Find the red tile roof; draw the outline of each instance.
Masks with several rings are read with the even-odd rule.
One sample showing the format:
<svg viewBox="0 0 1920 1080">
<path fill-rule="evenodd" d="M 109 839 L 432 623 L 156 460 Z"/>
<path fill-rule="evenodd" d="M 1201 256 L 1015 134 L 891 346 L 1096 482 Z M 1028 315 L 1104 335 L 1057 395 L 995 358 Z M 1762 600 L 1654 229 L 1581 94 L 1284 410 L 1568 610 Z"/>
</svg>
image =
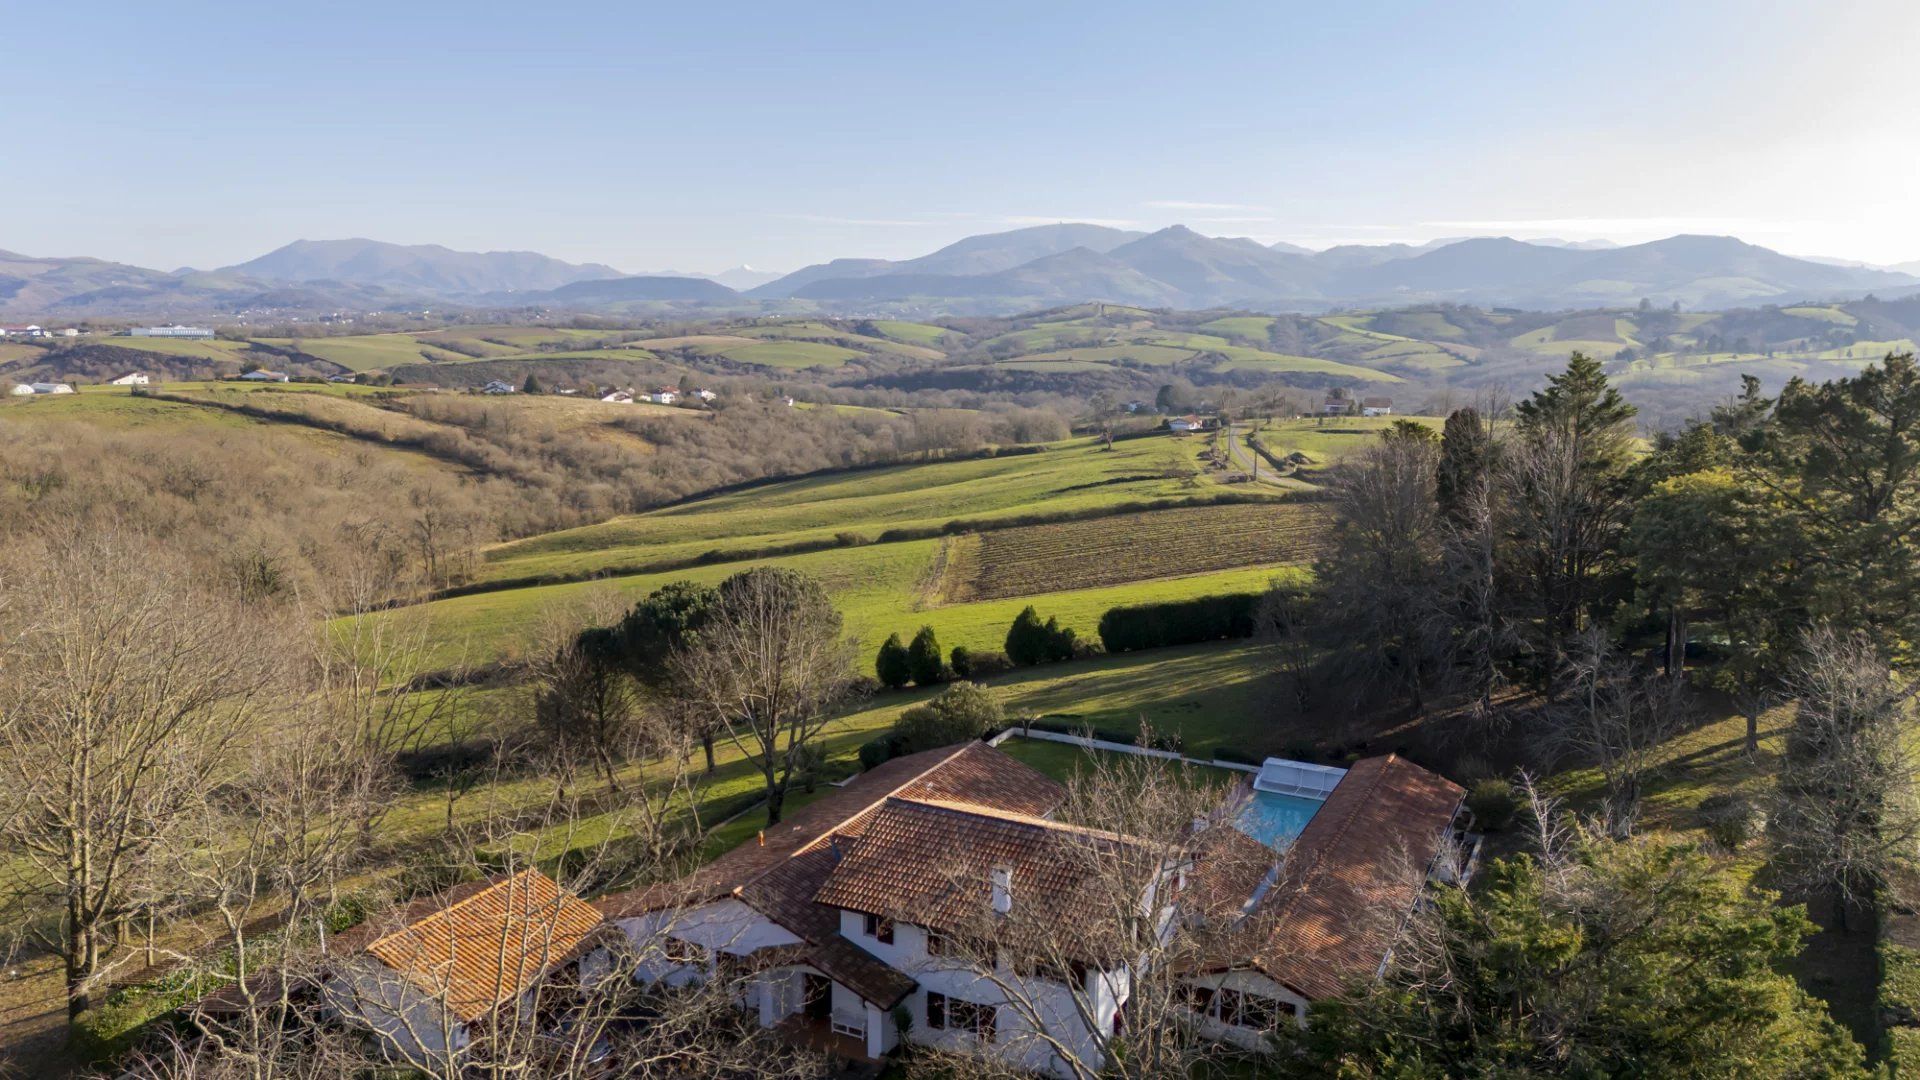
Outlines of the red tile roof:
<svg viewBox="0 0 1920 1080">
<path fill-rule="evenodd" d="M 1394 754 L 1356 762 L 1289 849 L 1283 874 L 1256 911 L 1249 929 L 1261 936 L 1251 948 L 1253 966 L 1312 1000 L 1339 994 L 1354 979 L 1371 977 L 1388 956 L 1394 934 L 1423 889 L 1427 870 L 1448 839 L 1447 832 L 1465 793 L 1463 788 Z"/>
<path fill-rule="evenodd" d="M 814 898 L 823 904 L 881 915 L 961 936 L 991 935 L 1001 943 L 1017 942 L 1023 933 L 1074 931 L 1071 913 L 1113 911 L 1116 884 L 1132 905 L 1143 894 L 1162 861 L 1145 844 L 1116 834 L 963 803 L 890 799 L 868 822 L 861 837 L 850 844 Z M 992 915 L 992 874 L 998 868 L 1009 870 L 1012 917 L 1001 920 Z M 1102 948 L 1091 939 L 1066 946 L 1087 960 Z"/>
<path fill-rule="evenodd" d="M 603 924 L 598 911 L 539 871 L 527 870 L 484 887 L 370 943 L 364 951 L 429 993 L 443 999 L 449 1011 L 463 1020 L 472 1021 L 534 986 L 546 973 L 580 954 Z"/>
<path fill-rule="evenodd" d="M 864 833 L 877 813 L 892 799 L 961 799 L 978 808 L 1033 815 L 1048 813 L 1064 799 L 1065 791 L 1057 782 L 987 744 L 975 741 L 904 756 L 856 776 L 839 790 L 804 807 L 765 833 L 764 842 L 749 842 L 725 854 L 683 882 L 603 898 L 596 906 L 611 919 L 734 896 L 813 945 L 812 963 L 867 1000 L 888 1009 L 913 988 L 913 982 L 840 937 L 838 911 L 816 901 L 816 895 L 843 856 Z"/>
</svg>

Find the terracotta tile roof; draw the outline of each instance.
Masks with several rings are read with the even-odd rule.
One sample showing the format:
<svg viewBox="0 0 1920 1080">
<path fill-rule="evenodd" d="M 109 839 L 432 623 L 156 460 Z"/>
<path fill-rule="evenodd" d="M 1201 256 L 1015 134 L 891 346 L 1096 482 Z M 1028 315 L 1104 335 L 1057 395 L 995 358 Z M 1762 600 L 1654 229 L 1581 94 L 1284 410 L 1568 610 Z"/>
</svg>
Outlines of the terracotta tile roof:
<svg viewBox="0 0 1920 1080">
<path fill-rule="evenodd" d="M 789 815 L 779 826 L 766 830 L 763 844 L 756 840 L 734 848 L 682 882 L 610 896 L 595 905 L 610 918 L 624 918 L 638 913 L 737 895 L 795 933 L 810 938 L 809 922 L 834 919 L 832 913 L 816 911 L 812 895 L 833 867 L 826 841 L 836 834 L 844 841 L 859 834 L 867 817 L 889 797 L 965 798 L 969 802 L 1035 814 L 1048 813 L 1065 798 L 1064 788 L 1050 778 L 994 748 L 975 741 L 898 757 L 854 777 L 843 787 Z"/>
<path fill-rule="evenodd" d="M 957 803 L 891 799 L 868 820 L 863 835 L 848 848 L 816 894 L 816 901 L 961 934 L 977 934 L 991 909 L 991 875 L 998 866 L 1011 870 L 1012 906 L 1017 915 L 994 933 L 1017 936 L 1027 916 L 1036 916 L 1056 928 L 1076 910 L 1109 908 L 1112 898 L 1098 896 L 1098 871 L 1116 864 L 1137 875 L 1143 891 L 1158 860 L 1137 842 L 1104 831 L 1067 825 L 1032 816 Z"/>
<path fill-rule="evenodd" d="M 1065 798 L 1065 790 L 1052 779 L 987 744 L 975 741 L 895 758 L 850 780 L 845 786 L 799 810 L 765 834 L 765 842 L 752 841 L 725 854 L 683 882 L 604 898 L 595 905 L 612 920 L 649 911 L 735 896 L 807 942 L 805 947 L 793 947 L 792 960 L 803 959 L 873 1004 L 890 1009 L 916 986 L 911 978 L 883 964 L 840 936 L 838 911 L 815 901 L 816 893 L 881 808 L 893 798 L 964 799 L 969 806 L 1033 815 L 1048 813 Z"/>
<path fill-rule="evenodd" d="M 463 1020 L 473 1021 L 536 984 L 545 973 L 583 952 L 602 925 L 601 913 L 538 871 L 530 870 L 493 882 L 369 943 L 364 951 L 431 994 L 443 996 L 448 1010 Z"/>
<path fill-rule="evenodd" d="M 1397 923 L 1411 910 L 1465 793 L 1463 788 L 1394 754 L 1356 762 L 1290 848 L 1282 876 L 1265 898 L 1248 929 L 1264 938 L 1253 943 L 1251 962 L 1263 972 L 1313 1000 L 1339 994 L 1353 979 L 1371 977 L 1388 955 Z"/>
<path fill-rule="evenodd" d="M 1229 923 L 1247 913 L 1249 903 L 1281 862 L 1282 856 L 1229 823 L 1218 823 L 1209 828 L 1199 839 L 1185 899 L 1186 906 L 1206 917 L 1209 923 Z"/>
<path fill-rule="evenodd" d="M 884 1010 L 891 1010 L 916 989 L 918 984 L 914 978 L 889 966 L 853 943 L 836 934 L 814 946 L 806 958 L 807 962 L 865 1000 Z"/>
</svg>

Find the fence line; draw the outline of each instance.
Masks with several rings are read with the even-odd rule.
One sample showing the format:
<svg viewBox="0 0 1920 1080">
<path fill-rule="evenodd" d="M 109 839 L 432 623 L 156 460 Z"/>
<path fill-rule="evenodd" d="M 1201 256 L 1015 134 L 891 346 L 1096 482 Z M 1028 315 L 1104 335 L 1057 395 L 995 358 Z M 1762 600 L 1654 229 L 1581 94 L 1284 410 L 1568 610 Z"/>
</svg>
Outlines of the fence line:
<svg viewBox="0 0 1920 1080">
<path fill-rule="evenodd" d="M 1083 748 L 1153 757 L 1158 759 L 1180 761 L 1188 764 L 1220 768 L 1249 773 L 1259 773 L 1259 766 L 1217 759 L 1198 759 L 1185 756 L 1177 752 L 1062 733 L 1029 729 L 1013 726 L 988 739 L 988 744 L 997 747 L 1008 739 L 1016 737 L 1033 740 L 1061 743 Z"/>
</svg>

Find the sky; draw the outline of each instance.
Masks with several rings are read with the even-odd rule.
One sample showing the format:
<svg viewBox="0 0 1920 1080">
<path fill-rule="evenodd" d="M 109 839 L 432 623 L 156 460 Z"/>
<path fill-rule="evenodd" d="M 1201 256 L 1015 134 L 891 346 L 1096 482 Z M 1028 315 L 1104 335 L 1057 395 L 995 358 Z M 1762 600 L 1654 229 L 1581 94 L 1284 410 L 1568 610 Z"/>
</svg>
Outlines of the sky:
<svg viewBox="0 0 1920 1080">
<path fill-rule="evenodd" d="M 9 43 L 0 84 L 0 248 L 37 255 L 88 255 L 165 269 L 232 265 L 294 240 L 359 236 L 472 250 L 527 250 L 634 271 L 792 268 L 838 256 L 910 258 L 967 235 L 1072 219 L 1150 230 L 1181 222 L 1205 233 L 1322 246 L 1492 234 L 1638 242 L 1682 232 L 1728 234 L 1791 253 L 1897 263 L 1920 258 L 1920 4 L 1912 0 L 1380 3 L 1357 0 L 1148 3 L 454 3 L 55 3 L 3 0 Z"/>
</svg>

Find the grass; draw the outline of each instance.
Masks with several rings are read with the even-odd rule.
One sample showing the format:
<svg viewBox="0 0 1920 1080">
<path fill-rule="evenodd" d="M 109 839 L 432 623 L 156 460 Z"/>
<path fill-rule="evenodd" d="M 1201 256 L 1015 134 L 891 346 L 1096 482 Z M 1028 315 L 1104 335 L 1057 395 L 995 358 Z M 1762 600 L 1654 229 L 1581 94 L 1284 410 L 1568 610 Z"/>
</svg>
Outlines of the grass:
<svg viewBox="0 0 1920 1080">
<path fill-rule="evenodd" d="M 798 341 L 776 341 L 728 348 L 718 354 L 727 359 L 770 367 L 794 369 L 821 367 L 836 367 L 865 355 L 857 350 L 820 342 Z"/>
<path fill-rule="evenodd" d="M 486 551 L 482 579 L 515 579 L 546 575 L 571 575 L 700 555 L 705 552 L 827 539 L 848 531 L 872 540 L 887 528 L 936 527 L 955 518 L 993 518 L 1035 511 L 1071 512 L 1145 499 L 1178 499 L 1211 490 L 1190 477 L 1194 469 L 1175 439 L 1149 438 L 1121 442 L 1109 453 L 1089 439 L 1059 444 L 1040 453 L 853 471 L 768 484 L 668 508 L 500 545 Z"/>
<path fill-rule="evenodd" d="M 1235 316 L 1215 319 L 1200 325 L 1200 329 L 1231 336 L 1259 341 L 1266 341 L 1275 319 L 1271 317 L 1257 316 Z"/>
<path fill-rule="evenodd" d="M 887 337 L 904 343 L 930 347 L 938 347 L 945 343 L 952 332 L 943 327 L 928 324 L 894 320 L 876 320 L 872 324 L 876 330 Z"/>
<path fill-rule="evenodd" d="M 422 362 L 462 361 L 470 358 L 459 353 L 426 345 L 412 334 L 386 334 L 332 337 L 259 339 L 262 343 L 297 351 L 317 359 L 333 363 L 352 371 L 360 372 Z"/>
<path fill-rule="evenodd" d="M 252 342 L 209 339 L 141 338 L 115 336 L 107 337 L 103 336 L 90 339 L 79 339 L 87 343 L 108 345 L 166 356 L 228 362 L 240 362 Z M 49 353 L 51 358 L 58 353 Z"/>
<path fill-rule="evenodd" d="M 924 586 L 931 579 L 940 540 L 923 540 L 820 552 L 557 585 L 539 586 L 451 598 L 405 609 L 405 617 L 425 619 L 433 646 L 427 665 L 435 668 L 523 657 L 551 611 L 582 603 L 596 593 L 610 593 L 627 605 L 674 580 L 713 584 L 752 566 L 779 566 L 807 573 L 820 580 L 842 612 L 847 630 L 868 652 L 893 631 L 908 635 L 923 625 L 932 625 L 946 648 L 962 644 L 974 649 L 999 650 L 1012 619 L 1029 603 L 1087 638 L 1095 638 L 1100 616 L 1114 606 L 1263 589 L 1276 574 L 1298 574 L 1278 567 L 1248 567 L 1211 573 L 1147 580 L 1093 588 L 1054 590 L 1023 596 L 932 607 L 925 599 Z M 365 618 L 395 618 L 395 613 L 379 613 Z"/>
</svg>

